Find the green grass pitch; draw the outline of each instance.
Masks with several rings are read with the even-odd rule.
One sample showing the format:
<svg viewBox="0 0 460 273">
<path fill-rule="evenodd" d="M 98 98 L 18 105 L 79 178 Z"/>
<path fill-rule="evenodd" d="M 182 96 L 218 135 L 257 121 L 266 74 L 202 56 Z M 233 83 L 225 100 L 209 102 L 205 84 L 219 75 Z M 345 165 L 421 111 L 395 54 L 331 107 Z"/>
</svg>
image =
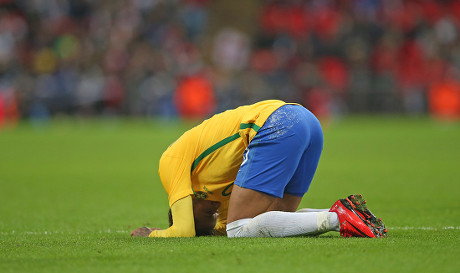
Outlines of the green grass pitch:
<svg viewBox="0 0 460 273">
<path fill-rule="evenodd" d="M 157 175 L 158 160 L 161 154 L 191 124 L 141 120 L 100 120 L 96 121 L 56 120 L 42 128 L 24 123 L 15 128 L 0 130 L 0 272 L 233 272 L 458 272 L 460 252 L 460 124 L 444 124 L 425 118 L 375 117 L 348 117 L 323 126 L 325 138 L 324 151 L 312 186 L 302 202 L 301 207 L 327 208 L 338 199 L 353 193 L 363 193 L 372 212 L 383 219 L 388 228 L 389 237 L 385 239 L 340 238 L 337 233 L 328 233 L 318 237 L 229 239 L 221 237 L 166 239 L 130 238 L 129 231 L 139 226 L 147 225 L 163 228 L 167 226 L 167 198 Z"/>
</svg>

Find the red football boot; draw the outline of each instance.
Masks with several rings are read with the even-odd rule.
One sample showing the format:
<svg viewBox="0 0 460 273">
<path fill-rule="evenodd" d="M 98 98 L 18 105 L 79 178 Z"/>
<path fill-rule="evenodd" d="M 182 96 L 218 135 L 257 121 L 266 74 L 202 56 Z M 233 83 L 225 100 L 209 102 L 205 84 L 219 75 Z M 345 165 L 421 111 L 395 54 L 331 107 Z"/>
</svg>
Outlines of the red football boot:
<svg viewBox="0 0 460 273">
<path fill-rule="evenodd" d="M 368 237 L 372 238 L 381 237 L 386 237 L 387 230 L 384 225 L 381 219 L 377 219 L 367 207 L 366 202 L 362 197 L 362 195 L 351 195 L 345 199 L 340 199 L 334 203 L 329 211 L 337 213 L 340 224 L 340 235 L 343 237 Z"/>
</svg>

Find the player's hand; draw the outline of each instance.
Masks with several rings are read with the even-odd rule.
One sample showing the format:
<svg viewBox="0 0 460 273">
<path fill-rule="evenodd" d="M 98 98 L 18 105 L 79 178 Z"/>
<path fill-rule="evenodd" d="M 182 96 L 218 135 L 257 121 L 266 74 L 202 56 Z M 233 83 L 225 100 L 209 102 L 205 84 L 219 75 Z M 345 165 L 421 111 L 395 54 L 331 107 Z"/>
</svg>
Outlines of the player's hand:
<svg viewBox="0 0 460 273">
<path fill-rule="evenodd" d="M 157 228 L 141 227 L 136 229 L 131 232 L 131 236 L 136 237 L 148 237 L 150 233 L 154 230 L 161 230 Z"/>
</svg>

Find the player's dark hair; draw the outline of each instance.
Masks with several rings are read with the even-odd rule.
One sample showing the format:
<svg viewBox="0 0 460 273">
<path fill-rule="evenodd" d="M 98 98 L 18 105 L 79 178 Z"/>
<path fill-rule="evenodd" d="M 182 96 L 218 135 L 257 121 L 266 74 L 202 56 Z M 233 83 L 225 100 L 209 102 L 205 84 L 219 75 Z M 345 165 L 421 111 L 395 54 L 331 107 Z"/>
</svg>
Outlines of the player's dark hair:
<svg viewBox="0 0 460 273">
<path fill-rule="evenodd" d="M 169 209 L 168 214 L 169 227 L 171 227 L 173 224 L 172 212 L 171 209 Z"/>
</svg>

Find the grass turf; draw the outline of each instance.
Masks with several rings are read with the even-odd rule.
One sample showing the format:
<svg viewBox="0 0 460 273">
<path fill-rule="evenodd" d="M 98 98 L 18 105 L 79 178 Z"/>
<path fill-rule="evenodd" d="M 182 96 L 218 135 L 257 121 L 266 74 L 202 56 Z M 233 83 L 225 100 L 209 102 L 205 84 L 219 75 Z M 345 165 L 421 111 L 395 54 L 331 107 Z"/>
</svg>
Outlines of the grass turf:
<svg viewBox="0 0 460 273">
<path fill-rule="evenodd" d="M 167 226 L 167 199 L 157 174 L 158 159 L 167 146 L 192 125 L 174 122 L 167 123 L 142 120 L 111 120 L 99 121 L 57 120 L 39 127 L 28 124 L 0 131 L 0 272 L 200 272 L 214 270 L 221 272 L 304 272 L 308 271 L 323 272 L 360 270 L 382 272 L 457 272 L 459 265 L 460 215 L 459 186 L 460 170 L 460 124 L 441 124 L 428 119 L 388 117 L 352 117 L 324 125 L 325 146 L 318 170 L 309 192 L 302 202 L 301 207 L 328 207 L 337 199 L 352 193 L 363 193 L 371 210 L 383 219 L 389 230 L 389 237 L 382 240 L 338 237 L 338 233 L 328 233 L 319 237 L 230 239 L 219 237 L 168 239 L 130 238 L 129 231 L 139 226 L 148 225 L 163 228 Z"/>
</svg>

